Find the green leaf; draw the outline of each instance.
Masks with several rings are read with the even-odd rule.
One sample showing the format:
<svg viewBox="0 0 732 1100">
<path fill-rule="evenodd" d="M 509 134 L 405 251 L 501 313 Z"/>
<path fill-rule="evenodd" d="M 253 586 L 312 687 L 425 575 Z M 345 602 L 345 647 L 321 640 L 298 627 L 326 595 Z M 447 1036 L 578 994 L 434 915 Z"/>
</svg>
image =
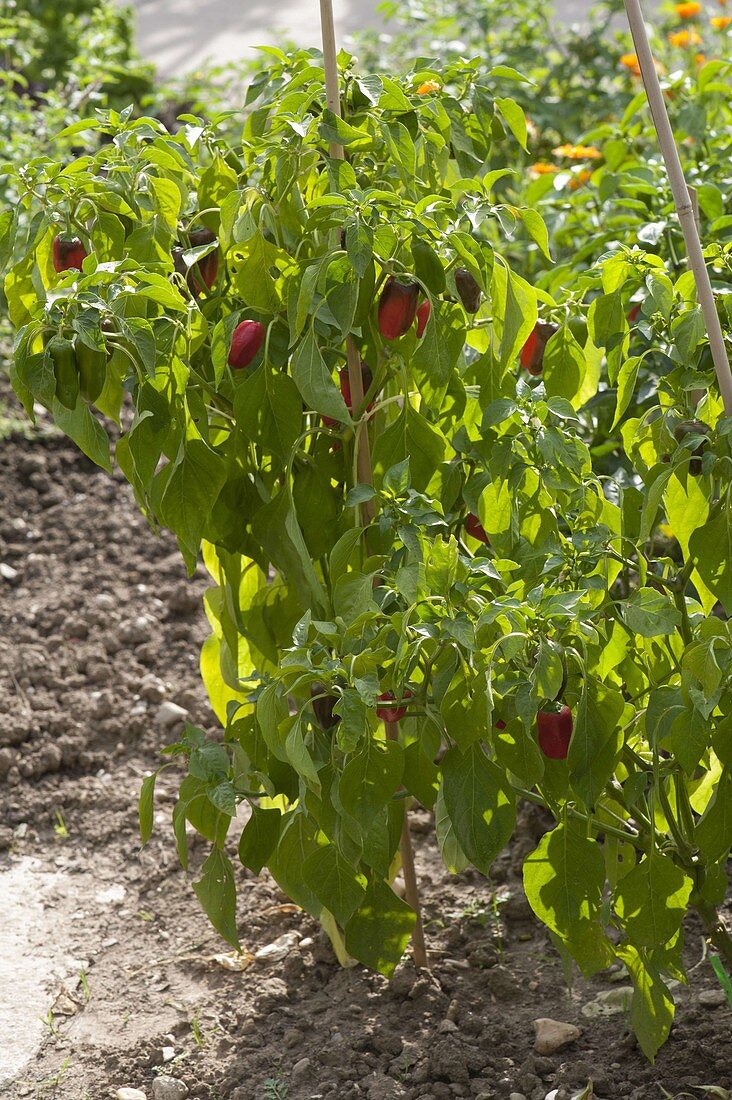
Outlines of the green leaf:
<svg viewBox="0 0 732 1100">
<path fill-rule="evenodd" d="M 611 948 L 605 937 L 599 920 L 605 877 L 605 865 L 600 846 L 580 832 L 578 826 L 570 821 L 545 834 L 534 851 L 527 856 L 523 869 L 524 886 L 527 898 L 534 912 L 561 941 L 579 964 L 586 976 L 609 965 L 613 957 Z"/>
<path fill-rule="evenodd" d="M 314 567 L 299 527 L 290 495 L 285 487 L 269 502 L 257 511 L 252 521 L 252 531 L 273 563 L 294 585 L 304 606 L 312 605 L 314 610 L 324 611 L 328 602 L 325 592 Z"/>
<path fill-rule="evenodd" d="M 373 451 L 374 472 L 378 481 L 385 472 L 409 457 L 412 486 L 418 492 L 424 491 L 434 476 L 445 455 L 446 441 L 440 432 L 435 428 L 416 410 L 408 403 L 397 418 L 388 428 L 377 435 Z"/>
<path fill-rule="evenodd" d="M 495 101 L 495 105 L 507 123 L 517 141 L 523 149 L 527 151 L 527 126 L 524 111 L 514 99 L 497 97 Z"/>
<path fill-rule="evenodd" d="M 285 816 L 279 842 L 268 861 L 268 870 L 285 894 L 298 905 L 317 918 L 321 912 L 323 906 L 303 879 L 303 867 L 308 856 L 317 850 L 316 831 L 312 823 L 303 812 L 291 812 Z"/>
<path fill-rule="evenodd" d="M 416 236 L 412 238 L 411 249 L 414 262 L 414 270 L 417 278 L 433 295 L 440 295 L 445 291 L 446 285 L 445 271 L 442 262 L 432 246 L 427 242 Z"/>
<path fill-rule="evenodd" d="M 362 831 L 366 831 L 378 811 L 387 804 L 401 783 L 404 769 L 404 756 L 402 747 L 396 741 L 371 741 L 364 750 L 350 759 L 343 769 L 338 784 L 338 796 L 343 809 L 360 827 Z"/>
<path fill-rule="evenodd" d="M 172 466 L 160 503 L 161 520 L 176 534 L 191 573 L 195 565 L 202 535 L 216 499 L 226 479 L 226 467 L 222 459 L 199 437 L 191 434 L 182 446 L 178 456 Z"/>
<path fill-rule="evenodd" d="M 367 881 L 365 876 L 356 872 L 332 844 L 328 844 L 321 847 L 307 858 L 303 866 L 303 876 L 305 882 L 323 905 L 333 914 L 340 925 L 345 926 L 352 915 L 364 901 Z"/>
<path fill-rule="evenodd" d="M 300 393 L 290 377 L 263 365 L 251 372 L 240 372 L 244 375 L 235 388 L 234 411 L 237 424 L 248 441 L 272 451 L 283 463 L 289 458 L 293 445 L 301 433 L 303 412 Z"/>
<path fill-rule="evenodd" d="M 732 529 L 728 512 L 724 511 L 719 515 L 694 531 L 689 538 L 689 551 L 695 562 L 700 576 L 706 586 L 722 604 L 727 615 L 732 615 Z"/>
<path fill-rule="evenodd" d="M 252 806 L 252 816 L 243 829 L 238 846 L 238 855 L 241 863 L 255 874 L 259 874 L 277 846 L 280 836 L 284 817 L 279 810 Z"/>
<path fill-rule="evenodd" d="M 567 324 L 564 324 L 550 337 L 544 352 L 544 364 L 543 377 L 548 397 L 566 397 L 569 402 L 575 400 L 581 389 L 586 369 L 586 360 L 584 360 L 584 352 Z"/>
<path fill-rule="evenodd" d="M 140 791 L 138 807 L 138 816 L 141 841 L 143 846 L 149 841 L 153 828 L 154 795 L 157 771 L 144 778 Z"/>
<path fill-rule="evenodd" d="M 673 998 L 656 967 L 652 965 L 644 953 L 636 950 L 631 944 L 616 947 L 616 954 L 625 964 L 631 976 L 634 992 L 631 1004 L 630 1021 L 639 1044 L 647 1058 L 653 1063 L 658 1050 L 666 1040 L 673 1022 L 675 1007 Z"/>
<path fill-rule="evenodd" d="M 416 913 L 382 881 L 376 880 L 369 885 L 364 901 L 348 922 L 345 929 L 345 942 L 348 953 L 360 962 L 386 976 L 391 977 L 406 948 L 416 923 Z"/>
<path fill-rule="evenodd" d="M 416 373 L 425 375 L 435 389 L 446 386 L 462 355 L 466 337 L 465 314 L 461 307 L 454 303 L 435 301 L 432 307 L 429 319 L 421 340 L 417 345 L 411 357 L 411 365 Z"/>
<path fill-rule="evenodd" d="M 93 414 L 87 404 L 80 398 L 73 410 L 69 410 L 54 398 L 51 409 L 54 420 L 61 431 L 74 441 L 83 453 L 99 466 L 110 473 L 112 469 L 110 454 L 109 439 L 103 427 Z"/>
<path fill-rule="evenodd" d="M 489 721 L 487 701 L 487 685 L 485 673 L 469 673 L 461 666 L 457 670 L 449 687 L 441 702 L 440 711 L 448 734 L 460 749 L 465 750 L 485 736 Z"/>
<path fill-rule="evenodd" d="M 504 262 L 495 262 L 493 269 L 492 287 L 494 351 L 501 367 L 506 367 L 514 360 L 534 327 L 538 316 L 536 291 L 530 285 L 507 267 Z"/>
<path fill-rule="evenodd" d="M 328 369 L 321 353 L 312 328 L 300 343 L 293 355 L 291 362 L 292 377 L 307 407 L 343 423 L 351 423 L 351 418 L 343 398 Z"/>
<path fill-rule="evenodd" d="M 338 144 L 360 150 L 368 148 L 373 144 L 373 139 L 369 132 L 353 126 L 335 114 L 331 110 L 327 109 L 322 112 L 321 120 L 318 128 L 318 132 L 321 138 L 331 144 Z"/>
<path fill-rule="evenodd" d="M 239 951 L 240 947 L 236 924 L 236 889 L 231 861 L 220 849 L 214 848 L 203 865 L 200 879 L 193 883 L 194 891 L 213 926 L 225 940 Z"/>
<path fill-rule="evenodd" d="M 574 730 L 567 757 L 572 788 L 582 799 L 587 807 L 594 807 L 613 772 L 623 743 L 623 737 L 620 721 L 624 708 L 624 701 L 621 693 L 600 683 L 592 677 L 587 677 L 574 716 Z"/>
<path fill-rule="evenodd" d="M 695 834 L 695 841 L 710 864 L 727 858 L 732 842 L 732 775 L 728 769 L 724 769 L 720 777 L 713 795 L 696 827 Z"/>
<path fill-rule="evenodd" d="M 626 934 L 636 947 L 656 948 L 668 942 L 680 928 L 686 914 L 688 900 L 693 886 L 692 880 L 679 869 L 671 859 L 662 855 L 655 849 L 620 880 L 615 893 L 614 908 L 623 922 Z"/>
<path fill-rule="evenodd" d="M 646 588 L 639 588 L 632 593 L 622 606 L 622 616 L 630 629 L 643 637 L 650 638 L 672 634 L 680 624 L 682 617 L 669 596 L 654 589 Z"/>
<path fill-rule="evenodd" d="M 487 874 L 492 863 L 511 837 L 515 823 L 515 796 L 506 776 L 496 764 L 488 759 L 480 744 L 475 744 L 465 753 L 456 748 L 448 750 L 442 761 L 442 787 L 446 809 L 453 825 L 459 846 L 482 873 Z"/>
<path fill-rule="evenodd" d="M 438 845 L 442 859 L 447 869 L 455 874 L 463 872 L 470 864 L 470 860 L 459 845 L 453 824 L 445 805 L 443 789 L 439 787 L 435 803 L 435 829 Z"/>
</svg>

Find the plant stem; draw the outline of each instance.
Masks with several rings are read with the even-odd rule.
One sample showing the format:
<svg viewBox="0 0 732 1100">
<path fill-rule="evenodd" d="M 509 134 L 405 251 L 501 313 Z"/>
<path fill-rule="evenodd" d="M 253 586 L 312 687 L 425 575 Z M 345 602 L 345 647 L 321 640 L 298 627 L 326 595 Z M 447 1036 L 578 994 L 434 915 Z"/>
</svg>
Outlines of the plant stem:
<svg viewBox="0 0 732 1100">
<path fill-rule="evenodd" d="M 714 907 L 703 901 L 691 902 L 699 914 L 712 943 L 729 966 L 732 966 L 732 937 L 723 923 Z"/>
</svg>

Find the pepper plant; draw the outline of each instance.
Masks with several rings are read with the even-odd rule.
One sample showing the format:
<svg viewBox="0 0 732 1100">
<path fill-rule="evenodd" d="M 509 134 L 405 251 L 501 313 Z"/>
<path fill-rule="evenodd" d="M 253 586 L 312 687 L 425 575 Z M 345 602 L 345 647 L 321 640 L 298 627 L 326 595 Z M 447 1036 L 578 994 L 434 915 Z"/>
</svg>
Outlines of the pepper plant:
<svg viewBox="0 0 732 1100">
<path fill-rule="evenodd" d="M 348 55 L 340 54 L 343 120 L 327 108 L 320 54 L 269 51 L 270 63 L 249 86 L 241 142 L 222 138 L 233 122 L 185 116 L 175 136 L 154 120 L 111 111 L 77 126 L 106 137 L 98 152 L 64 164 L 40 158 L 19 173 L 20 202 L 6 229 L 19 257 L 4 281 L 16 338 L 12 381 L 30 416 L 39 401 L 86 454 L 109 470 L 109 440 L 98 414 L 118 422 L 115 457 L 151 522 L 172 529 L 191 573 L 202 555 L 213 581 L 204 601 L 212 632 L 200 657 L 203 678 L 224 735 L 213 740 L 189 725 L 164 766 L 186 765 L 172 819 L 181 863 L 188 866 L 187 824 L 209 841 L 210 853 L 193 888 L 218 932 L 237 947 L 235 858 L 256 874 L 266 866 L 291 899 L 324 922 L 338 952 L 390 975 L 408 946 L 418 915 L 392 888 L 412 800 L 435 812 L 436 841 L 448 869 L 488 868 L 511 838 L 521 798 L 546 807 L 555 821 L 524 864 L 525 893 L 558 947 L 589 975 L 621 959 L 633 980 L 632 1023 L 644 1052 L 652 1059 L 673 1023 L 672 979 L 683 980 L 683 919 L 692 906 L 728 964 L 732 945 L 717 912 L 726 895 L 725 863 L 732 839 L 732 653 L 729 545 L 730 422 L 722 418 L 690 276 L 667 276 L 661 257 L 621 246 L 563 288 L 537 289 L 506 258 L 506 236 L 520 226 L 550 260 L 547 234 L 539 212 L 495 200 L 508 146 L 527 143 L 524 113 L 510 92 L 519 74 L 502 66 L 481 77 L 478 62 L 418 63 L 405 80 L 361 75 Z M 648 290 L 646 337 L 666 364 L 642 409 L 635 399 L 639 361 L 627 313 L 640 283 Z M 626 448 L 620 453 L 594 403 L 610 385 Z M 143 840 L 151 833 L 155 776 L 145 780 L 139 805 Z M 241 802 L 251 809 L 242 831 L 233 822 Z M 75 266 L 57 270 L 76 237 Z"/>
</svg>

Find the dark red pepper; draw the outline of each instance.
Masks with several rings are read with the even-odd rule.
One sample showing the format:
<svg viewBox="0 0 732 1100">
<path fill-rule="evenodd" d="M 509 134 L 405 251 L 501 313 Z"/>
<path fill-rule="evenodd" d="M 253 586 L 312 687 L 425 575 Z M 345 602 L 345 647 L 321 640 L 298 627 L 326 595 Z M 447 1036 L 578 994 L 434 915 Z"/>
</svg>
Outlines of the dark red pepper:
<svg viewBox="0 0 732 1100">
<path fill-rule="evenodd" d="M 471 536 L 487 545 L 490 544 L 487 534 L 479 519 L 474 513 L 470 513 L 465 520 L 465 530 Z"/>
<path fill-rule="evenodd" d="M 263 344 L 266 332 L 265 326 L 260 322 L 246 319 L 236 326 L 233 333 L 228 358 L 229 365 L 234 369 L 243 369 L 249 366 L 258 354 Z"/>
<path fill-rule="evenodd" d="M 571 710 L 567 705 L 563 705 L 559 711 L 539 711 L 537 717 L 538 744 L 544 755 L 552 759 L 566 759 L 573 730 L 573 718 Z"/>
<path fill-rule="evenodd" d="M 315 717 L 321 729 L 328 731 L 335 727 L 340 721 L 340 716 L 333 713 L 333 709 L 339 698 L 338 694 L 330 694 L 324 684 L 317 682 L 311 685 L 311 694 L 312 706 Z"/>
<path fill-rule="evenodd" d="M 191 267 L 188 274 L 189 286 L 193 293 L 201 289 L 200 283 L 202 282 L 209 291 L 212 287 L 217 277 L 219 264 L 218 251 L 212 251 L 203 257 Z M 189 239 L 191 247 L 201 247 L 214 242 L 217 238 L 212 231 L 206 228 L 203 228 L 189 232 Z"/>
<path fill-rule="evenodd" d="M 558 330 L 558 326 L 552 323 L 538 322 L 524 344 L 520 354 L 521 365 L 530 373 L 537 376 L 542 373 L 544 351 L 547 343 L 552 335 Z"/>
<path fill-rule="evenodd" d="M 398 705 L 394 706 L 377 706 L 376 711 L 377 717 L 387 723 L 394 723 L 400 721 L 405 715 L 407 711 L 407 705 Z M 386 692 L 378 695 L 378 701 L 382 703 L 392 703 L 396 702 L 396 698 L 393 692 Z M 412 697 L 411 691 L 405 690 L 402 695 L 402 699 L 406 700 Z"/>
<path fill-rule="evenodd" d="M 429 319 L 431 311 L 430 301 L 426 299 L 418 308 L 416 312 L 417 324 L 417 337 L 421 339 Z"/>
<path fill-rule="evenodd" d="M 626 316 L 629 323 L 632 324 L 636 321 L 641 311 L 642 306 L 642 302 L 638 302 L 633 305 L 628 312 Z"/>
<path fill-rule="evenodd" d="M 480 288 L 475 278 L 467 269 L 460 268 L 455 271 L 455 282 L 457 291 L 464 308 L 469 313 L 476 313 L 480 305 L 481 293 Z"/>
<path fill-rule="evenodd" d="M 77 237 L 65 237 L 58 235 L 54 238 L 52 249 L 54 270 L 59 273 L 72 269 L 81 270 L 83 261 L 88 254 L 81 240 Z"/>
<path fill-rule="evenodd" d="M 415 283 L 402 283 L 393 276 L 390 276 L 387 280 L 379 301 L 378 310 L 378 325 L 382 336 L 389 340 L 395 340 L 406 333 L 414 322 L 416 313 L 419 294 L 419 286 Z"/>
</svg>

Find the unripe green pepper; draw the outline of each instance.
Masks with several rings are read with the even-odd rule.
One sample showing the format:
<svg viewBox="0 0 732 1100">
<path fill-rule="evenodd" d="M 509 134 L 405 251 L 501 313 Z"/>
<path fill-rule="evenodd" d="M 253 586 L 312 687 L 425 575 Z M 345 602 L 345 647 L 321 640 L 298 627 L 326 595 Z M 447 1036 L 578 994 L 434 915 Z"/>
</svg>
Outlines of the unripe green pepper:
<svg viewBox="0 0 732 1100">
<path fill-rule="evenodd" d="M 55 394 L 60 403 L 68 409 L 75 409 L 79 397 L 80 389 L 75 349 L 72 341 L 60 336 L 56 336 L 49 342 L 48 349 L 53 365 L 55 380 Z"/>
<path fill-rule="evenodd" d="M 97 400 L 103 389 L 106 379 L 107 353 L 99 349 L 93 349 L 80 341 L 76 342 L 76 359 L 78 370 L 80 390 L 82 395 L 88 402 L 92 403 Z"/>
</svg>

